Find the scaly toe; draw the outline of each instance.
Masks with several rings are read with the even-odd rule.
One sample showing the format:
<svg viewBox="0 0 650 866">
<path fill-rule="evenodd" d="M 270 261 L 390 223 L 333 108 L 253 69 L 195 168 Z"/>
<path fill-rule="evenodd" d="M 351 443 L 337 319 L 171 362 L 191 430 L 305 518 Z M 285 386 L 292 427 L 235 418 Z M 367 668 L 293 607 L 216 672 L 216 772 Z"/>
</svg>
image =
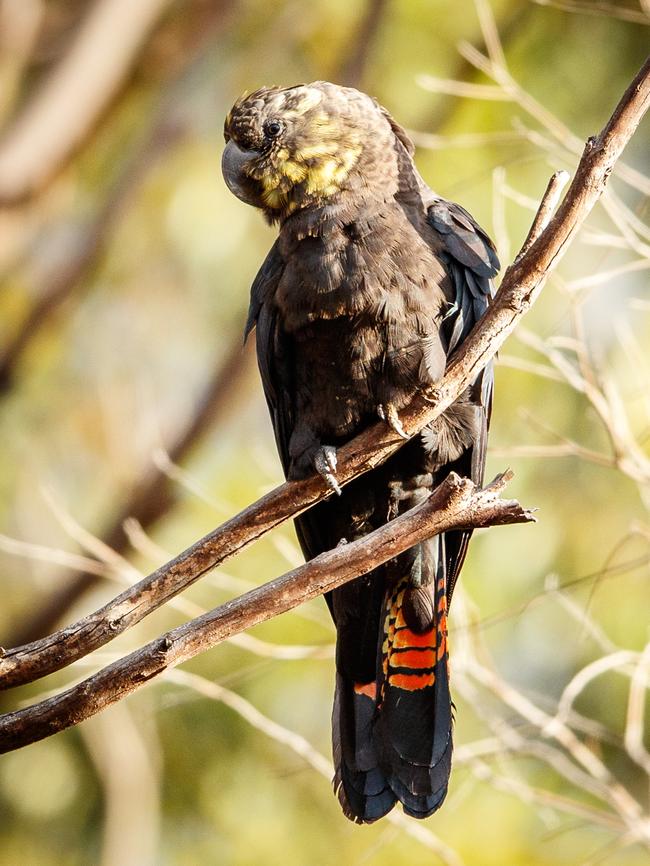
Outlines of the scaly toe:
<svg viewBox="0 0 650 866">
<path fill-rule="evenodd" d="M 338 495 L 341 495 L 341 488 L 336 478 L 335 474 L 337 463 L 336 448 L 333 446 L 322 446 L 316 453 L 314 457 L 313 464 L 315 469 L 325 481 L 330 489 Z"/>
</svg>

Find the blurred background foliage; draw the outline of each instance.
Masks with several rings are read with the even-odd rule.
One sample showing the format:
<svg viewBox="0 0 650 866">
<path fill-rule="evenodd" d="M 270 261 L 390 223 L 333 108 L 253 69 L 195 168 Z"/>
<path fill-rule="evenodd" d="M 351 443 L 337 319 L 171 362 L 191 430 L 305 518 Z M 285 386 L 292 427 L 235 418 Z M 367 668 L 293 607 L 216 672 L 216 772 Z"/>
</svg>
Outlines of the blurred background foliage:
<svg viewBox="0 0 650 866">
<path fill-rule="evenodd" d="M 0 520 L 1 642 L 8 646 L 39 636 L 99 606 L 140 572 L 146 573 L 282 480 L 251 349 L 240 346 L 250 284 L 275 234 L 259 216 L 227 193 L 219 169 L 223 117 L 241 90 L 324 78 L 357 86 L 376 96 L 415 136 L 419 169 L 439 194 L 464 204 L 496 239 L 506 264 L 520 246 L 551 170 L 575 167 L 583 139 L 599 130 L 644 58 L 650 31 L 648 2 L 494 0 L 492 6 L 508 69 L 503 72 L 485 4 L 462 0 L 137 0 L 0 0 L 0 377 Z M 411 822 L 358 828 L 343 819 L 326 777 L 333 684 L 332 631 L 323 601 L 309 603 L 198 659 L 81 726 L 0 760 L 0 865 L 5 866 L 324 864 L 470 864 L 474 866 L 648 863 L 648 754 L 643 743 L 649 617 L 650 265 L 648 122 L 627 150 L 609 198 L 594 212 L 524 326 L 500 353 L 488 475 L 513 466 L 512 494 L 540 511 L 536 527 L 501 527 L 476 535 L 451 615 L 451 665 L 457 712 L 457 757 L 447 804 L 422 827 Z M 5 710 L 57 689 L 198 612 L 285 571 L 301 560 L 292 529 L 287 524 L 90 659 L 3 699 Z M 476 69 L 476 56 L 459 42 L 490 52 L 501 78 Z M 560 730 L 548 725 L 564 692 Z"/>
</svg>

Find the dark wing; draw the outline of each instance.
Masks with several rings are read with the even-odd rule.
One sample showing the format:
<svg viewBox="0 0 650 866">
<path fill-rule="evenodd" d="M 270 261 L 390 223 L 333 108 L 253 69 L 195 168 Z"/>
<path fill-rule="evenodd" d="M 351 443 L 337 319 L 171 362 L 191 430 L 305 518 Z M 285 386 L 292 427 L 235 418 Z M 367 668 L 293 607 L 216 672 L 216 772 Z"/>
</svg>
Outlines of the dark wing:
<svg viewBox="0 0 650 866">
<path fill-rule="evenodd" d="M 285 266 L 276 241 L 266 258 L 252 285 L 249 311 L 245 331 L 245 339 L 255 327 L 257 357 L 263 388 L 285 477 L 289 474 L 290 463 L 289 444 L 294 426 L 294 389 L 292 344 L 282 329 L 280 318 L 273 298 Z M 310 559 L 337 543 L 330 540 L 328 529 L 331 523 L 331 516 L 327 510 L 330 506 L 325 502 L 318 504 L 294 521 L 299 542 L 306 559 Z M 326 600 L 331 609 L 331 597 L 328 593 Z"/>
<path fill-rule="evenodd" d="M 487 309 L 493 294 L 492 278 L 497 274 L 500 264 L 494 247 L 489 237 L 461 206 L 443 199 L 435 199 L 428 208 L 428 222 L 438 234 L 444 246 L 440 255 L 451 277 L 454 293 L 454 299 L 444 319 L 443 326 L 448 343 L 448 356 L 460 345 Z M 475 442 L 449 469 L 468 477 L 477 484 L 482 484 L 486 457 L 487 435 L 491 412 L 493 385 L 493 366 L 491 361 L 470 386 L 468 398 L 479 410 L 479 433 Z M 445 556 L 447 564 L 448 603 L 465 558 L 471 532 L 449 532 L 445 536 Z"/>
<path fill-rule="evenodd" d="M 461 206 L 438 198 L 428 208 L 428 222 L 438 233 L 444 245 L 442 257 L 452 278 L 456 297 L 446 317 L 454 323 L 449 333 L 448 353 L 452 352 L 466 337 L 474 325 L 486 310 L 493 293 L 492 279 L 498 272 L 500 265 L 494 246 L 487 235 Z"/>
<path fill-rule="evenodd" d="M 277 311 L 273 302 L 273 298 L 284 269 L 285 264 L 279 252 L 279 246 L 277 240 L 267 256 L 252 285 L 249 310 L 245 330 L 245 340 L 255 327 L 257 357 L 263 388 L 270 414 L 279 455 L 286 475 L 289 463 L 289 442 L 293 425 L 293 408 L 291 399 L 290 366 L 287 355 L 289 348 L 279 326 Z"/>
</svg>

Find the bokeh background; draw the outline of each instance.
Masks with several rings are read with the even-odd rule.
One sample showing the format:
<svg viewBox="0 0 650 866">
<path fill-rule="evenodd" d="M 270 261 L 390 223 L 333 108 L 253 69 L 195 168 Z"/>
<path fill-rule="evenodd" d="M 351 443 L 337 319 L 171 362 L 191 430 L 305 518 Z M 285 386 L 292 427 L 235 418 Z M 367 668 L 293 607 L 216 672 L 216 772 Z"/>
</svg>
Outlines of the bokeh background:
<svg viewBox="0 0 650 866">
<path fill-rule="evenodd" d="M 440 194 L 464 204 L 496 239 L 504 263 L 516 254 L 551 171 L 575 167 L 584 139 L 600 130 L 649 48 L 650 4 L 596 0 L 366 0 L 0 0 L 0 588 L 0 643 L 9 646 L 39 636 L 90 611 L 282 480 L 252 353 L 241 341 L 250 284 L 275 234 L 259 216 L 227 193 L 219 172 L 223 116 L 243 89 L 324 79 L 356 85 L 377 97 L 413 134 L 421 173 Z M 321 599 L 238 637 L 158 680 L 92 721 L 0 759 L 0 865 L 5 866 L 205 866 L 464 863 L 470 866 L 639 866 L 650 861 L 649 742 L 644 723 L 649 670 L 650 446 L 649 140 L 647 120 L 625 153 L 605 199 L 591 215 L 534 309 L 500 355 L 487 475 L 513 467 L 512 495 L 539 510 L 536 526 L 496 528 L 476 535 L 451 612 L 451 659 L 458 746 L 450 793 L 443 810 L 422 824 L 407 820 L 359 828 L 343 819 L 328 782 L 333 631 Z M 6 711 L 59 689 L 169 628 L 301 562 L 292 527 L 286 524 L 115 642 L 67 670 L 1 698 Z"/>
</svg>

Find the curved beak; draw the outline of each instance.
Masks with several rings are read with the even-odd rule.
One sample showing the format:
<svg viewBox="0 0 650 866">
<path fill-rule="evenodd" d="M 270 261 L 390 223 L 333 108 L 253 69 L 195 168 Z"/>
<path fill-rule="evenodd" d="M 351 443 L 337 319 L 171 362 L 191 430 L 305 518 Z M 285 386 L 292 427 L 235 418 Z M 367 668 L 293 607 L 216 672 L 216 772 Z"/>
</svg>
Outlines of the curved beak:
<svg viewBox="0 0 650 866">
<path fill-rule="evenodd" d="M 240 147 L 231 139 L 226 145 L 222 157 L 222 173 L 227 186 L 234 195 L 245 203 L 260 207 L 259 198 L 254 195 L 254 185 L 246 176 L 243 170 L 245 164 L 257 156 L 259 152 L 252 150 L 245 150 Z"/>
</svg>

